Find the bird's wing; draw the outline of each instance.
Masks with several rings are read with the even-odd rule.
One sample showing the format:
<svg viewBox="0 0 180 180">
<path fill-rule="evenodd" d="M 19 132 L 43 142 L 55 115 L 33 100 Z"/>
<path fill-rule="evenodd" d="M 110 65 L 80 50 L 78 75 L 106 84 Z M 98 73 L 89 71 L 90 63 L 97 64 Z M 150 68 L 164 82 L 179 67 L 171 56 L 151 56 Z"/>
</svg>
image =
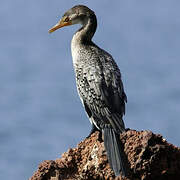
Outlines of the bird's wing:
<svg viewBox="0 0 180 180">
<path fill-rule="evenodd" d="M 122 115 L 125 114 L 125 102 L 127 102 L 127 98 L 125 93 L 124 90 L 123 84 L 121 78 L 121 74 L 119 69 L 117 65 L 111 56 L 108 55 L 107 54 L 106 59 L 110 58 L 109 59 L 108 63 L 105 63 L 103 67 L 103 72 L 105 80 L 105 90 L 108 91 L 107 96 L 109 105 L 110 103 L 111 105 L 112 112 L 118 113 Z"/>
<path fill-rule="evenodd" d="M 124 124 L 122 118 L 122 117 L 125 112 L 125 106 L 126 96 L 124 92 L 119 70 L 116 64 L 112 64 L 109 62 L 102 65 L 99 61 L 88 66 L 87 65 L 77 71 L 76 72 L 77 88 L 86 110 L 90 118 L 93 117 L 94 122 L 96 126 L 100 127 L 106 124 L 110 124 L 115 130 L 120 131 L 124 128 Z"/>
</svg>

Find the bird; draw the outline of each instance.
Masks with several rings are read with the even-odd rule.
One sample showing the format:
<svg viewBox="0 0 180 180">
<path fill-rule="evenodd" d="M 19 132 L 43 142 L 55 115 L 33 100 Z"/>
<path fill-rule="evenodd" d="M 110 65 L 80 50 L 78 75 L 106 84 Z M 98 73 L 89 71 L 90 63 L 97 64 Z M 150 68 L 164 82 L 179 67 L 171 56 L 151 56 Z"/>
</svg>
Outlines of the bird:
<svg viewBox="0 0 180 180">
<path fill-rule="evenodd" d="M 107 157 L 111 168 L 114 172 L 116 177 L 117 176 L 121 175 L 126 177 L 126 170 L 122 151 L 122 147 L 120 141 L 120 134 L 126 130 L 123 118 L 125 114 L 125 104 L 127 101 L 127 97 L 124 91 L 123 83 L 121 77 L 121 73 L 116 63 L 111 55 L 107 52 L 101 48 L 96 45 L 92 40 L 97 28 L 97 19 L 95 13 L 91 9 L 86 6 L 82 5 L 76 5 L 64 13 L 64 14 L 57 24 L 52 27 L 49 31 L 49 34 L 60 28 L 76 24 L 80 24 L 82 26 L 76 32 L 73 36 L 71 43 L 71 49 L 73 64 L 76 80 L 77 89 L 79 96 L 87 114 L 92 125 L 92 128 L 89 135 L 90 135 L 97 130 L 103 134 L 104 146 L 107 153 Z"/>
</svg>

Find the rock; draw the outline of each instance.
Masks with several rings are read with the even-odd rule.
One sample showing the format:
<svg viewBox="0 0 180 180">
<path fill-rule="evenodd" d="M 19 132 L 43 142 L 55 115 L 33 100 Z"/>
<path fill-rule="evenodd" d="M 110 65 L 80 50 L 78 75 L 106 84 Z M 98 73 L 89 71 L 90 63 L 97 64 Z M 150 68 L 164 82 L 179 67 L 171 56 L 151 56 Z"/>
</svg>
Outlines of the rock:
<svg viewBox="0 0 180 180">
<path fill-rule="evenodd" d="M 34 174 L 29 180 L 93 180 L 97 179 L 122 180 L 180 180 L 180 148 L 173 146 L 175 145 L 170 144 L 160 135 L 153 134 L 151 131 L 141 131 L 129 130 L 121 134 L 120 138 L 124 149 L 126 165 L 128 170 L 129 176 L 125 178 L 121 177 L 115 177 L 113 171 L 111 170 L 107 160 L 106 154 L 101 136 L 99 132 L 96 132 L 90 137 L 79 143 L 77 147 L 69 150 L 63 154 L 61 158 L 54 160 L 47 160 L 43 162 L 39 165 L 38 170 Z"/>
</svg>

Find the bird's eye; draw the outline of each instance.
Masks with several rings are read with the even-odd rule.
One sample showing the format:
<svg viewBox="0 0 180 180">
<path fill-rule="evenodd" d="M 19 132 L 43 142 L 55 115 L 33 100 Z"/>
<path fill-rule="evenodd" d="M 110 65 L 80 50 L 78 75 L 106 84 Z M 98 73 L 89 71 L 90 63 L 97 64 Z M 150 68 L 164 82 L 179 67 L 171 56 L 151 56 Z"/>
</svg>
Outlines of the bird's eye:
<svg viewBox="0 0 180 180">
<path fill-rule="evenodd" d="M 68 22 L 69 20 L 69 18 L 67 16 L 64 20 L 64 22 Z"/>
</svg>

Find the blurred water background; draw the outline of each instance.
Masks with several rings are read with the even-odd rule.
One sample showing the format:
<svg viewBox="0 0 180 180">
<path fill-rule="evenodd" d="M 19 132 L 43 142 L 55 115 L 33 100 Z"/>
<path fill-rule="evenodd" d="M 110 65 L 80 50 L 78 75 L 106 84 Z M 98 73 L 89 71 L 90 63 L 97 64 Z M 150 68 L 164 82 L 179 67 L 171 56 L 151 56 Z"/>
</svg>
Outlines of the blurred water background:
<svg viewBox="0 0 180 180">
<path fill-rule="evenodd" d="M 180 136 L 179 132 L 180 122 L 180 35 L 180 0 L 122 1 L 116 1 L 110 2 L 109 0 L 99 1 L 93 0 L 88 2 L 68 0 L 56 0 L 52 1 L 48 0 L 33 0 L 29 1 L 19 0 L 0 0 L 0 6 L 0 118 L 0 179 L 12 180 L 10 179 L 24 180 L 29 178 L 37 168 L 39 163 L 44 160 L 55 159 L 70 147 L 75 147 L 77 143 L 87 136 L 90 130 L 90 124 L 83 109 L 76 91 L 75 81 L 71 57 L 70 44 L 72 36 L 79 26 L 66 27 L 50 35 L 48 33 L 48 29 L 57 22 L 66 10 L 77 4 L 85 4 L 91 8 L 96 12 L 98 20 L 98 28 L 94 38 L 94 42 L 104 49 L 111 53 L 121 69 L 125 88 L 128 98 L 127 111 L 124 119 L 127 127 L 139 130 L 151 130 L 155 133 L 160 133 L 170 142 L 180 147 Z"/>
</svg>

